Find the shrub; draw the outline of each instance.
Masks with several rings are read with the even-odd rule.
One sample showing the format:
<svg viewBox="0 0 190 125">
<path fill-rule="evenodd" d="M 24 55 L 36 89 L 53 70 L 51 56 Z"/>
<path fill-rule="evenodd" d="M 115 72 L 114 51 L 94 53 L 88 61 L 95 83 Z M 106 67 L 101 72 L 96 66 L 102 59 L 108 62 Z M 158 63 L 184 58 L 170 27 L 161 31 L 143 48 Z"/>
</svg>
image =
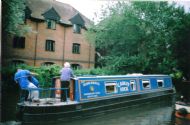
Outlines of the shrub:
<svg viewBox="0 0 190 125">
<path fill-rule="evenodd" d="M 58 76 L 59 74 L 59 70 L 60 72 L 61 67 L 57 65 L 45 66 L 37 67 L 25 65 L 17 65 L 19 66 L 14 67 L 16 66 L 9 66 L 2 68 L 1 74 L 2 72 L 2 78 L 3 82 L 5 85 L 9 85 L 14 82 L 14 75 L 16 72 L 16 70 L 17 68 L 26 69 L 32 72 L 34 72 L 38 74 L 40 74 L 35 77 L 39 80 L 41 88 L 42 87 L 47 87 L 51 86 L 51 80 L 54 76 Z"/>
<path fill-rule="evenodd" d="M 2 68 L 2 73 L 1 71 L 3 78 L 2 76 L 3 83 L 7 86 L 12 85 L 13 82 L 14 84 L 14 75 L 16 72 L 17 68 L 26 69 L 32 72 L 34 72 L 38 74 L 36 77 L 39 81 L 40 83 L 40 87 L 50 87 L 52 83 L 52 78 L 60 75 L 61 66 L 57 65 L 53 64 L 55 65 L 45 66 L 43 66 L 37 67 L 25 65 L 19 65 L 15 67 L 16 66 L 9 66 Z M 74 70 L 74 75 L 76 76 L 93 75 L 109 75 L 118 74 L 114 71 L 106 68 L 98 68 L 94 69 L 88 69 Z"/>
<path fill-rule="evenodd" d="M 116 74 L 115 71 L 105 68 L 95 68 L 91 69 L 85 69 L 75 70 L 74 73 L 76 76 L 89 75 L 111 75 Z"/>
</svg>

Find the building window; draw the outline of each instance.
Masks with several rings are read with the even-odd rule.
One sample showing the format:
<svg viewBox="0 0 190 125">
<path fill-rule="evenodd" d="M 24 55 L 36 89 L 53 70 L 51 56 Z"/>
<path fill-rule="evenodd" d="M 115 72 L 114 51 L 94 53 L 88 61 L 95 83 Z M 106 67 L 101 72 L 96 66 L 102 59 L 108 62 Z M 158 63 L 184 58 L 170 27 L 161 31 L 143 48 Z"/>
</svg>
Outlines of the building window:
<svg viewBox="0 0 190 125">
<path fill-rule="evenodd" d="M 164 81 L 162 80 L 157 80 L 158 89 L 159 88 L 160 88 L 164 87 Z"/>
<path fill-rule="evenodd" d="M 75 54 L 80 54 L 80 44 L 76 43 L 73 43 L 72 52 Z"/>
<path fill-rule="evenodd" d="M 23 48 L 21 49 L 25 48 L 25 37 L 14 37 L 13 42 L 13 48 Z"/>
<path fill-rule="evenodd" d="M 71 64 L 72 69 L 77 70 L 77 69 L 81 69 L 81 66 L 78 64 Z"/>
<path fill-rule="evenodd" d="M 56 21 L 52 20 L 48 20 L 46 21 L 47 25 L 47 28 L 50 29 L 56 29 Z"/>
<path fill-rule="evenodd" d="M 74 33 L 81 33 L 81 26 L 77 24 L 75 24 L 74 23 L 73 28 Z"/>
<path fill-rule="evenodd" d="M 142 80 L 142 84 L 144 89 L 150 89 L 150 81 L 148 80 Z"/>
<path fill-rule="evenodd" d="M 55 51 L 55 41 L 51 40 L 46 40 L 45 50 L 48 51 Z"/>
<path fill-rule="evenodd" d="M 116 86 L 117 86 L 116 82 L 106 82 L 105 85 L 106 93 L 108 94 L 112 93 L 116 93 L 117 91 Z"/>
<path fill-rule="evenodd" d="M 53 62 L 46 62 L 42 63 L 42 66 L 50 66 L 54 64 Z"/>
<path fill-rule="evenodd" d="M 18 65 L 25 64 L 25 62 L 21 60 L 12 60 L 12 65 L 17 66 Z"/>
</svg>

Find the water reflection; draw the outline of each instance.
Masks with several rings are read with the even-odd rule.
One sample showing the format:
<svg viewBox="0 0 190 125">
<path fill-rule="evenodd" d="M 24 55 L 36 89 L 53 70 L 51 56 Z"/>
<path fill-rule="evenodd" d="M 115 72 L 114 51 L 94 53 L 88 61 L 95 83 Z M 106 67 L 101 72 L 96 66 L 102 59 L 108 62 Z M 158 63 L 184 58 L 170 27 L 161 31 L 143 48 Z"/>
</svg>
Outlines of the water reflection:
<svg viewBox="0 0 190 125">
<path fill-rule="evenodd" d="M 113 113 L 106 114 L 99 116 L 94 117 L 86 119 L 76 120 L 78 121 L 67 122 L 63 124 L 65 125 L 79 125 L 77 124 L 86 125 L 170 125 L 171 123 L 171 114 L 173 109 L 171 106 L 171 105 L 160 103 L 151 103 L 145 105 L 137 106 L 124 109 L 122 111 L 118 111 Z M 57 125 L 64 125 L 61 123 Z"/>
<path fill-rule="evenodd" d="M 77 120 L 64 122 L 58 123 L 55 124 L 58 125 L 171 125 L 171 117 L 173 109 L 171 105 L 171 104 L 163 102 L 161 103 L 156 102 L 158 103 L 151 103 L 142 105 L 138 105 L 131 107 L 126 108 L 121 110 L 110 113 L 101 114 L 98 116 L 96 116 L 88 118 L 82 118 Z M 43 123 L 46 125 L 51 125 L 53 124 Z"/>
<path fill-rule="evenodd" d="M 100 114 L 100 115 L 88 118 L 83 118 L 71 121 L 66 122 L 56 123 L 56 125 L 170 125 L 171 123 L 171 115 L 173 110 L 171 102 L 166 102 L 168 101 L 163 102 L 164 100 L 161 102 L 151 103 L 140 105 L 137 104 L 136 106 L 130 107 L 117 111 L 116 111 L 109 113 Z M 21 123 L 13 121 L 9 121 L 2 124 L 0 122 L 0 125 L 21 125 Z M 6 112 L 12 115 L 16 115 L 14 113 Z M 44 123 L 44 125 L 51 125 L 53 124 Z M 14 103 L 10 104 L 13 105 L 13 104 Z M 10 116 L 13 117 L 15 116 Z"/>
</svg>

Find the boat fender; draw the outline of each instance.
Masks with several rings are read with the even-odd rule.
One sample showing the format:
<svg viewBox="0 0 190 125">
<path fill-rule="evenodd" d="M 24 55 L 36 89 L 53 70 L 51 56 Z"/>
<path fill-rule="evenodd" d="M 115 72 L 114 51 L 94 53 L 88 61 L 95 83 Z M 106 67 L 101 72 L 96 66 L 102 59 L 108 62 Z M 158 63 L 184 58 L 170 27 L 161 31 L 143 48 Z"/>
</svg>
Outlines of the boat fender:
<svg viewBox="0 0 190 125">
<path fill-rule="evenodd" d="M 178 111 L 179 115 L 186 116 L 188 113 L 186 109 L 184 108 L 180 108 Z"/>
</svg>

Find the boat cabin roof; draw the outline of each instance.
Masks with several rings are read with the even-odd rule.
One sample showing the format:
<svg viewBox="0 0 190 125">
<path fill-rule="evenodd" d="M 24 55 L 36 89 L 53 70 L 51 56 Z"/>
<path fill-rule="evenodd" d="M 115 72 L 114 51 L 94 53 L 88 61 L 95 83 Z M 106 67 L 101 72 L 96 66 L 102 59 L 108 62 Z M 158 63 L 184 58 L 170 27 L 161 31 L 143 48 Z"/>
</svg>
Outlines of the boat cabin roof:
<svg viewBox="0 0 190 125">
<path fill-rule="evenodd" d="M 102 76 L 90 75 L 78 76 L 74 78 L 75 80 L 83 78 L 81 79 L 86 78 L 88 79 L 89 78 L 135 78 L 139 77 L 137 78 L 150 77 L 170 77 L 168 75 L 158 74 L 154 74 L 148 75 L 150 74 L 145 75 L 141 74 L 137 73 L 139 74 L 136 73 L 135 74 L 131 74 L 121 75 L 106 75 Z"/>
</svg>

